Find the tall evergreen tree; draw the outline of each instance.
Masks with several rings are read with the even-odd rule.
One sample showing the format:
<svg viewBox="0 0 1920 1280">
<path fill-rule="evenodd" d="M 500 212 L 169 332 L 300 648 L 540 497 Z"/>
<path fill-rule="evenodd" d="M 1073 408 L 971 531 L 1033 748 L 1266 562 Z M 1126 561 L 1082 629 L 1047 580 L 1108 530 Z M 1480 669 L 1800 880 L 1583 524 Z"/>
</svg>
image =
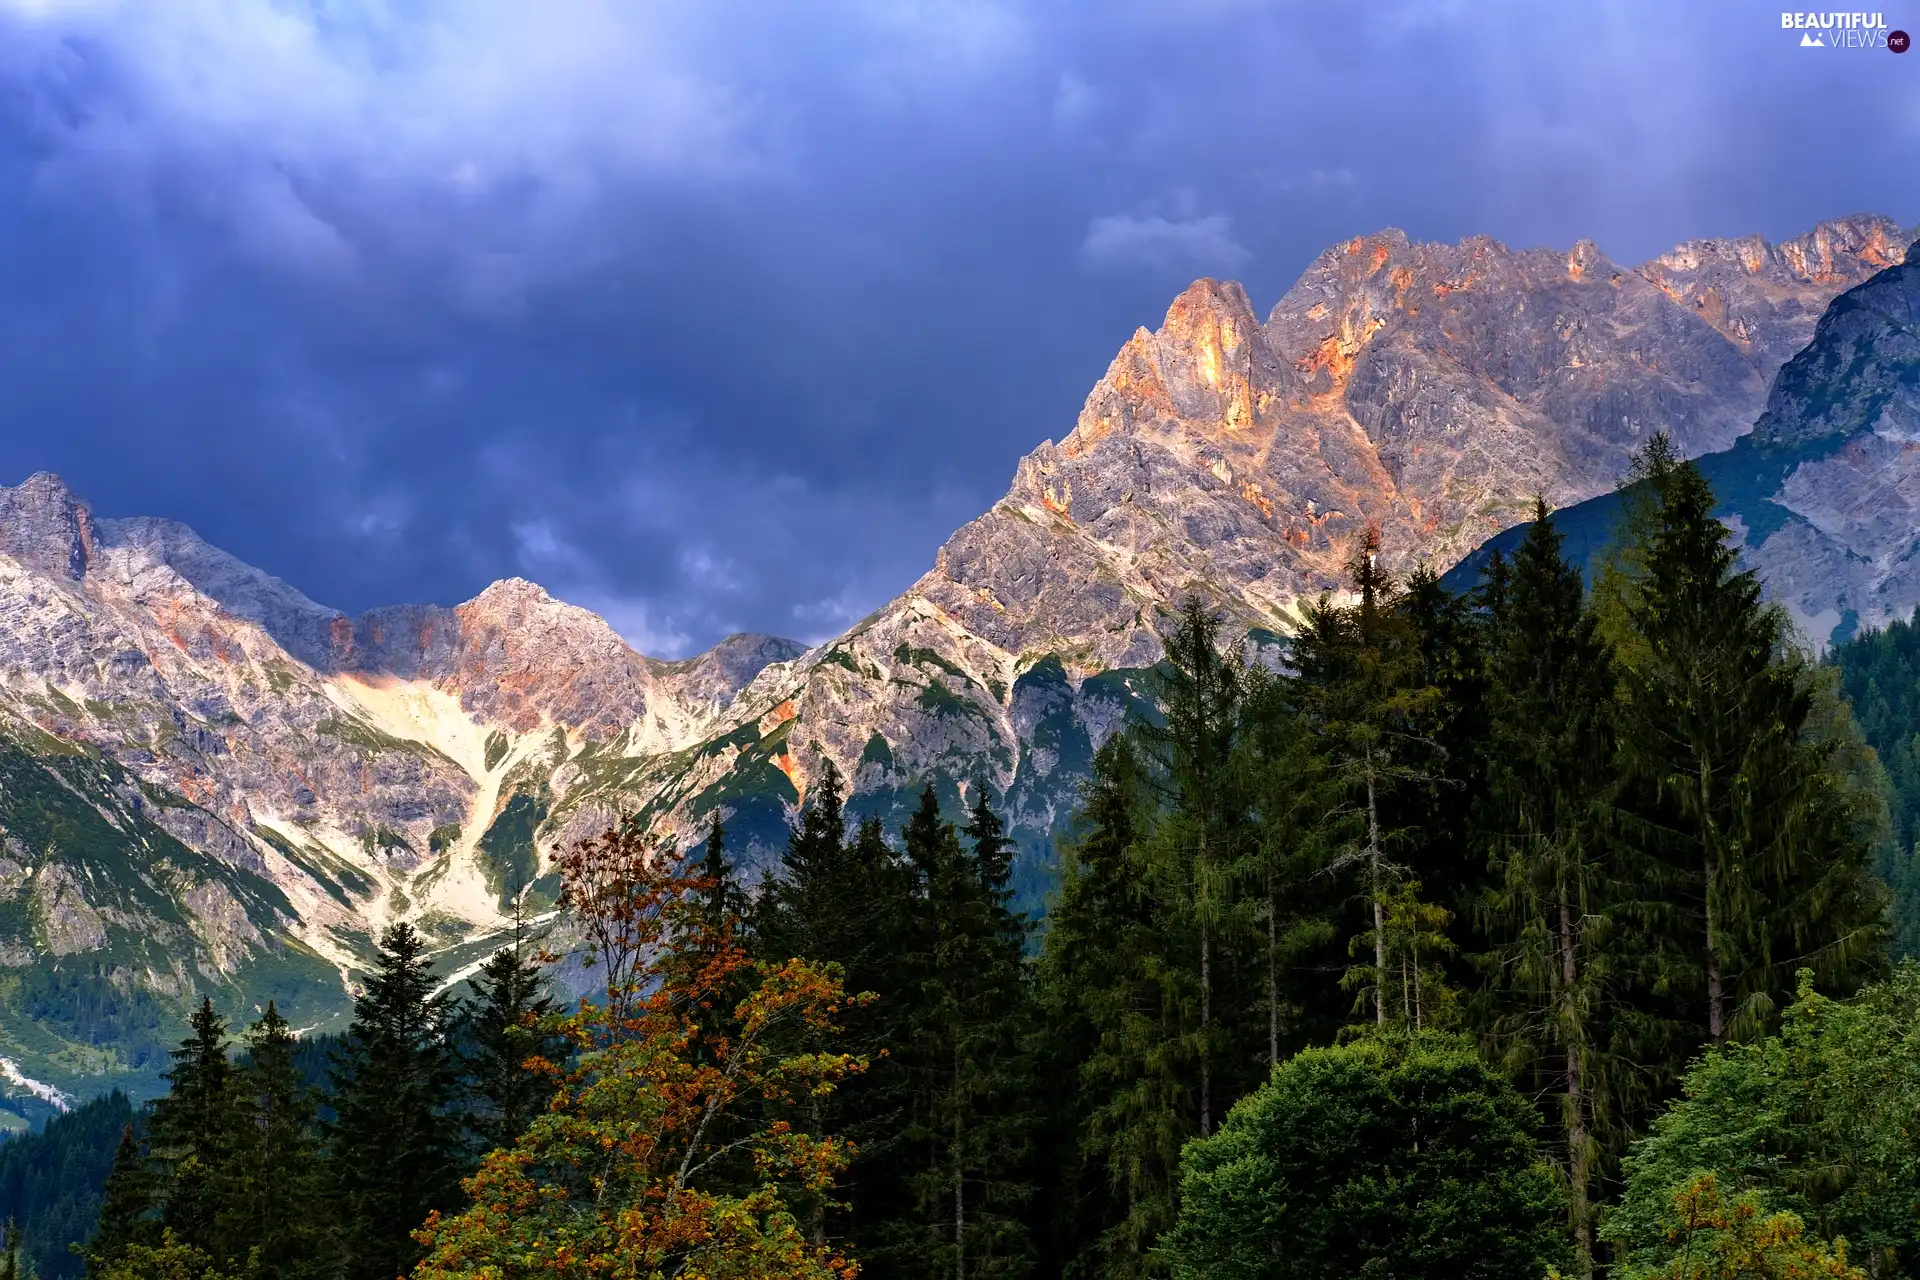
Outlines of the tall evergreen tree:
<svg viewBox="0 0 1920 1280">
<path fill-rule="evenodd" d="M 1021 1212 L 1028 1192 L 1019 1175 L 1028 1155 L 1026 1039 L 1029 993 L 1023 956 L 1025 925 L 1010 909 L 1010 858 L 1001 827 L 982 798 L 969 825 L 974 847 L 964 848 L 954 827 L 941 817 L 937 795 L 929 785 L 903 834 L 907 857 L 915 873 L 924 923 L 908 966 L 920 979 L 918 991 L 907 993 L 910 1021 L 903 1049 L 912 1089 L 904 1138 L 916 1162 L 917 1247 L 897 1251 L 903 1274 L 960 1279 L 1023 1275 L 1032 1261 Z"/>
<path fill-rule="evenodd" d="M 1245 782 L 1237 746 L 1244 705 L 1245 668 L 1238 653 L 1221 652 L 1219 622 L 1194 597 L 1188 597 L 1168 644 L 1159 682 L 1160 722 L 1140 725 L 1137 731 L 1154 766 L 1150 774 L 1163 793 L 1164 818 L 1156 827 L 1156 843 L 1169 884 L 1173 884 L 1191 922 L 1197 1011 L 1189 1048 L 1196 1070 L 1196 1124 L 1201 1137 L 1210 1133 L 1217 1114 L 1224 1114 L 1232 1085 L 1224 1081 L 1216 1098 L 1216 1077 L 1235 1050 L 1232 1026 L 1222 1028 L 1215 990 L 1232 991 L 1238 985 L 1219 981 L 1230 953 L 1221 944 L 1241 920 L 1240 890 L 1251 843 Z"/>
<path fill-rule="evenodd" d="M 1726 529 L 1714 516 L 1714 493 L 1696 466 L 1677 460 L 1665 437 L 1657 437 L 1637 458 L 1626 535 L 1601 580 L 1622 665 L 1622 756 L 1647 801 L 1639 825 L 1642 840 L 1667 864 L 1674 893 L 1686 905 L 1684 929 L 1664 955 L 1663 984 L 1693 993 L 1698 1026 L 1712 1042 L 1754 1032 L 1792 989 L 1792 969 L 1806 964 L 1824 984 L 1847 990 L 1879 964 L 1884 930 L 1884 895 L 1868 872 L 1874 798 L 1862 794 L 1835 764 L 1833 740 L 1814 732 L 1812 683 L 1805 665 L 1789 651 L 1783 614 L 1761 603 L 1757 577 L 1740 569 Z"/>
<path fill-rule="evenodd" d="M 247 1059 L 235 1075 L 239 1122 L 228 1157 L 235 1193 L 223 1207 L 218 1224 L 219 1247 L 214 1256 L 249 1260 L 249 1272 L 266 1280 L 293 1280 L 325 1274 L 329 1260 L 324 1240 L 315 1110 L 312 1092 L 295 1062 L 296 1038 L 272 1001 L 246 1033 Z"/>
<path fill-rule="evenodd" d="M 531 946 L 520 898 L 515 898 L 512 942 L 492 955 L 474 978 L 472 1001 L 465 1016 L 463 1064 L 470 1094 L 465 1120 L 478 1153 L 512 1146 L 546 1104 L 554 1089 L 551 1077 L 528 1063 L 557 1053 L 560 1045 L 550 1026 L 555 1004 L 547 988 L 544 972 Z"/>
<path fill-rule="evenodd" d="M 432 1211 L 449 1209 L 457 1202 L 461 1147 L 456 1106 L 459 1084 L 449 997 L 438 990 L 423 938 L 404 921 L 388 928 L 381 936 L 373 970 L 355 1001 L 355 1017 L 334 1060 L 330 1101 L 335 1117 L 326 1134 L 345 1280 L 389 1280 L 408 1271 L 421 1254 L 412 1234 Z"/>
<path fill-rule="evenodd" d="M 1431 734 L 1443 692 L 1429 682 L 1421 635 L 1402 606 L 1401 591 L 1378 562 L 1378 532 L 1370 530 L 1348 568 L 1357 602 L 1341 606 L 1326 596 L 1306 608 L 1292 651 L 1298 704 L 1319 741 L 1328 769 L 1344 794 L 1343 808 L 1327 816 L 1346 848 L 1328 867 L 1357 872 L 1369 919 L 1355 939 L 1356 953 L 1364 947 L 1371 952 L 1371 976 L 1364 968 L 1356 971 L 1375 1025 L 1384 1028 L 1389 1018 L 1389 956 L 1393 931 L 1387 913 L 1410 869 L 1395 854 L 1407 836 L 1407 825 L 1395 822 L 1396 814 L 1411 818 L 1411 807 L 1399 802 L 1410 792 L 1425 792 L 1445 779 L 1435 764 L 1444 750 Z M 1403 910 L 1400 920 L 1418 917 Z"/>
<path fill-rule="evenodd" d="M 1339 808 L 1338 781 L 1329 771 L 1319 743 L 1296 706 L 1292 682 L 1254 666 L 1247 671 L 1246 724 L 1240 739 L 1256 847 L 1248 868 L 1244 905 L 1258 939 L 1265 1022 L 1264 1066 L 1269 1073 L 1291 1049 L 1313 1037 L 1330 1038 L 1343 1019 L 1316 974 L 1338 964 L 1331 947 L 1337 943 L 1340 895 L 1331 877 L 1322 874 L 1337 842 L 1338 823 L 1328 824 L 1326 816 Z"/>
<path fill-rule="evenodd" d="M 168 1093 L 155 1103 L 150 1126 L 150 1150 L 160 1170 L 158 1197 L 161 1225 L 186 1247 L 202 1250 L 218 1262 L 226 1259 L 217 1225 L 239 1192 L 231 1158 L 238 1138 L 241 1110 L 235 1069 L 230 1059 L 226 1021 L 205 997 L 189 1019 L 190 1034 L 172 1051 Z"/>
<path fill-rule="evenodd" d="M 845 1081 L 835 1093 L 810 1100 L 811 1121 L 818 1132 L 835 1134 L 852 1142 L 855 1157 L 836 1191 L 838 1205 L 821 1196 L 806 1206 L 808 1228 L 815 1241 L 848 1240 L 862 1256 L 883 1265 L 917 1216 L 910 1182 L 915 1173 L 902 1139 L 908 1083 L 902 1045 L 910 1033 L 912 994 L 918 991 L 912 936 L 917 907 L 908 870 L 888 844 L 878 819 L 863 820 L 853 840 L 847 840 L 842 778 L 828 759 L 789 835 L 779 875 L 764 880 L 752 911 L 754 951 L 761 960 L 776 964 L 795 957 L 838 967 L 848 994 L 873 998 L 848 1008 L 838 1045 L 868 1058 L 868 1071 Z"/>
<path fill-rule="evenodd" d="M 1562 555 L 1561 540 L 1543 501 L 1536 501 L 1535 515 L 1490 614 L 1491 719 L 1488 748 L 1490 793 L 1479 811 L 1497 877 L 1487 903 L 1499 987 L 1506 998 L 1491 1027 L 1509 1068 L 1537 1085 L 1560 1135 L 1558 1165 L 1568 1183 L 1570 1219 L 1582 1275 L 1593 1267 L 1593 1182 L 1602 1142 L 1618 1134 L 1609 1100 L 1615 1077 L 1602 1028 L 1606 929 L 1618 895 L 1618 844 L 1610 839 L 1616 795 L 1613 718 L 1615 675 L 1612 658 L 1586 602 L 1582 576 Z"/>
<path fill-rule="evenodd" d="M 159 1234 L 154 1215 L 156 1190 L 148 1156 L 136 1136 L 133 1124 L 125 1125 L 103 1191 L 97 1223 L 83 1254 L 89 1280 L 98 1280 L 123 1259 L 129 1247 L 151 1242 Z"/>
<path fill-rule="evenodd" d="M 1154 1050 L 1162 1028 L 1161 985 L 1153 974 L 1162 943 L 1142 862 L 1141 844 L 1154 821 L 1154 804 L 1132 736 L 1122 733 L 1111 736 L 1096 754 L 1078 817 L 1079 830 L 1064 850 L 1061 886 L 1051 909 L 1039 966 L 1041 1012 L 1045 1022 L 1043 1079 L 1050 1088 L 1047 1138 L 1058 1172 L 1043 1189 L 1055 1208 L 1046 1239 L 1045 1269 L 1067 1275 L 1116 1274 L 1158 1230 L 1170 1225 L 1182 1128 L 1162 1123 L 1164 1117 L 1190 1118 L 1187 1091 Z"/>
</svg>

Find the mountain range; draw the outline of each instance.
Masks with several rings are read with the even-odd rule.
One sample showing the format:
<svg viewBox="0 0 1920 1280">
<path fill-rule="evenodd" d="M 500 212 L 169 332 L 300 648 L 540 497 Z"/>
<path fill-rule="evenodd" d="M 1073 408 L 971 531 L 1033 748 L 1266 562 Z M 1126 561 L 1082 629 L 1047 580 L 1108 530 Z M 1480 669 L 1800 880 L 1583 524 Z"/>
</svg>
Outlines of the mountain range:
<svg viewBox="0 0 1920 1280">
<path fill-rule="evenodd" d="M 1488 238 L 1420 245 L 1395 230 L 1353 239 L 1323 253 L 1262 321 L 1238 284 L 1201 279 L 1123 346 L 1068 432 L 1022 459 L 1006 496 L 950 538 L 920 581 L 844 634 L 812 647 L 767 636 L 733 636 L 698 658 L 669 662 L 638 655 L 600 618 L 512 578 L 457 606 L 398 606 L 349 617 L 163 519 L 105 519 L 51 474 L 0 490 L 0 1090 L 23 1109 L 115 1083 L 150 1089 L 184 1004 L 206 990 L 234 1010 L 276 999 L 306 1028 L 335 1023 L 378 929 L 404 917 L 436 939 L 442 971 L 455 976 L 489 951 L 514 893 L 551 901 L 550 851 L 636 811 L 691 840 L 717 809 L 750 869 L 769 866 L 791 813 L 830 758 L 851 781 L 854 813 L 898 817 L 928 782 L 953 805 L 992 788 L 1023 847 L 1022 887 L 1035 900 L 1094 748 L 1142 704 L 1166 618 L 1195 592 L 1261 644 L 1285 633 L 1301 600 L 1338 587 L 1358 537 L 1377 526 L 1390 567 L 1449 566 L 1519 519 L 1537 493 L 1564 507 L 1609 492 L 1633 448 L 1661 428 L 1688 454 L 1716 456 L 1759 442 L 1831 460 L 1870 455 L 1877 484 L 1920 496 L 1901 425 L 1913 403 L 1912 354 L 1878 311 L 1845 303 L 1900 279 L 1912 233 L 1885 217 L 1829 221 L 1793 240 L 1695 240 L 1640 266 L 1615 265 L 1595 245 L 1516 251 Z M 1792 509 L 1826 544 L 1786 520 L 1768 531 L 1842 559 L 1880 527 L 1869 519 L 1821 521 Z M 1880 613 L 1920 591 L 1885 573 Z M 1829 505 L 1852 500 L 1839 480 L 1820 489 Z M 1806 550 L 1787 563 L 1834 577 Z"/>
</svg>

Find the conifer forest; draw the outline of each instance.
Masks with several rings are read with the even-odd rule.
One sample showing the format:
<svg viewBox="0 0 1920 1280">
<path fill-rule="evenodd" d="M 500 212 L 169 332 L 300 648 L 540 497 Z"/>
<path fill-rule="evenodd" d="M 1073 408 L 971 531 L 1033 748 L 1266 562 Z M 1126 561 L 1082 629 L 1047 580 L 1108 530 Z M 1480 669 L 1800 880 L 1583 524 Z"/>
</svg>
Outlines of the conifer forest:
<svg viewBox="0 0 1920 1280">
<path fill-rule="evenodd" d="M 1706 478 L 1657 436 L 1636 456 L 1613 542 L 1586 573 L 1568 558 L 1548 507 L 1468 593 L 1380 569 L 1371 541 L 1287 638 L 1239 636 L 1196 599 L 1168 627 L 1152 705 L 1100 747 L 1042 914 L 1015 908 L 1013 839 L 984 782 L 946 810 L 931 786 L 902 826 L 849 817 L 849 783 L 830 769 L 807 790 L 776 872 L 748 879 L 730 861 L 721 817 L 687 849 L 637 819 L 558 854 L 559 924 L 521 930 L 455 995 L 409 924 L 387 929 L 344 1035 L 302 1040 L 278 1007 L 229 1023 L 208 999 L 172 1048 L 166 1096 L 140 1108 L 113 1094 L 0 1146 L 1 1280 L 853 1280 L 1317 1280 L 1336 1277 L 1920 1277 L 1920 966 L 1920 873 L 1915 873 L 1917 629 L 1867 633 L 1816 660 L 1738 560 Z M 574 1002 L 553 977 L 584 965 L 589 996 Z"/>
</svg>

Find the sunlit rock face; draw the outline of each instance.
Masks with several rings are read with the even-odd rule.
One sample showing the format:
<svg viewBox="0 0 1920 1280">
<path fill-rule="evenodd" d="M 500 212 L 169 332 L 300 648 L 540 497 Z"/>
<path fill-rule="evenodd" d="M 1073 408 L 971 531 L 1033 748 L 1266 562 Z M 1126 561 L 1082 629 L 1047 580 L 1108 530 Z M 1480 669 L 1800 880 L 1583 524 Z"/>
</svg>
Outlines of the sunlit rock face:
<svg viewBox="0 0 1920 1280">
<path fill-rule="evenodd" d="M 1696 458 L 1719 499 L 1718 512 L 1736 539 L 1743 565 L 1757 572 L 1767 596 L 1787 610 L 1805 644 L 1817 651 L 1858 631 L 1911 615 L 1920 599 L 1920 242 L 1894 264 L 1836 298 L 1819 321 L 1812 340 L 1779 370 L 1754 430 L 1725 449 Z M 1610 494 L 1557 511 L 1555 520 L 1577 557 L 1589 560 L 1603 546 L 1615 521 L 1618 503 Z M 1486 557 L 1483 549 L 1455 571 L 1455 586 L 1467 581 Z M 1486 545 L 1509 547 L 1521 531 L 1511 529 Z"/>
<path fill-rule="evenodd" d="M 1006 497 L 951 537 L 921 580 L 846 633 L 816 646 L 740 635 L 693 659 L 667 663 L 635 652 L 599 617 L 512 578 L 457 606 L 394 606 L 350 617 L 161 519 L 99 519 L 55 477 L 35 475 L 0 498 L 0 967 L 61 972 L 177 1004 L 212 985 L 245 1004 L 277 991 L 306 1026 L 341 1013 L 346 982 L 385 922 L 409 918 L 434 936 L 451 971 L 483 955 L 516 887 L 550 895 L 552 852 L 635 811 L 693 843 L 717 811 L 750 875 L 772 865 L 792 814 L 831 759 L 854 787 L 853 811 L 899 819 L 929 783 L 954 807 L 990 788 L 1025 848 L 1021 889 L 1037 903 L 1049 857 L 1097 746 L 1143 704 L 1166 624 L 1183 596 L 1197 593 L 1256 640 L 1286 629 L 1298 600 L 1338 585 L 1358 537 L 1377 524 L 1390 566 L 1446 566 L 1543 496 L 1560 505 L 1605 491 L 1650 431 L 1668 429 L 1689 453 L 1725 448 L 1759 417 L 1774 373 L 1806 343 L 1829 300 L 1902 258 L 1902 231 L 1885 219 L 1853 217 L 1777 246 L 1756 239 L 1693 242 L 1640 267 L 1615 266 L 1594 245 L 1515 251 L 1488 239 L 1419 246 L 1393 230 L 1329 248 L 1262 321 L 1240 285 L 1202 279 L 1124 345 L 1068 430 L 1022 459 Z M 1794 572 L 1829 579 L 1852 540 L 1892 537 L 1852 489 L 1806 483 Z M 148 1075 L 132 1047 L 88 1056 L 66 1031 L 18 1036 L 0 1007 L 0 1053 L 41 1082 Z M 1770 413 L 1768 432 L 1842 430 L 1859 415 L 1816 389 Z M 1861 449 L 1905 449 L 1913 428 L 1896 378 Z M 1863 451 L 1860 465 L 1904 501 L 1911 488 Z"/>
<path fill-rule="evenodd" d="M 1004 648 L 1076 648 L 1107 664 L 1150 658 L 1156 645 L 1128 620 L 1193 588 L 1270 626 L 1292 600 L 1338 585 L 1357 536 L 1376 524 L 1390 566 L 1447 565 L 1523 514 L 1536 494 L 1562 506 L 1610 489 L 1632 451 L 1654 430 L 1667 430 L 1688 455 L 1724 449 L 1754 424 L 1775 371 L 1807 342 L 1830 299 L 1903 257 L 1900 227 L 1884 218 L 1835 221 L 1777 247 L 1758 239 L 1692 242 L 1639 267 L 1615 266 L 1592 244 L 1517 252 L 1484 237 L 1452 245 L 1412 245 L 1398 231 L 1358 238 L 1325 252 L 1261 323 L 1239 286 L 1201 280 L 1176 300 L 1158 332 L 1136 332 L 1092 393 L 1073 432 L 1023 459 L 1008 499 L 952 539 L 920 590 Z"/>
</svg>

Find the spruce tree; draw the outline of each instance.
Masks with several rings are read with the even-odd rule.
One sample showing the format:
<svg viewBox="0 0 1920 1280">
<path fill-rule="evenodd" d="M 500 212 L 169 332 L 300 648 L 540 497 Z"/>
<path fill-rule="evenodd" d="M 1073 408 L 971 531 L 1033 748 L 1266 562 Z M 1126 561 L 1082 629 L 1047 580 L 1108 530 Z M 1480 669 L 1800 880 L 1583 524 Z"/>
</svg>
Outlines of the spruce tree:
<svg viewBox="0 0 1920 1280">
<path fill-rule="evenodd" d="M 381 935 L 373 971 L 355 1001 L 355 1017 L 334 1060 L 330 1104 L 335 1116 L 326 1133 L 345 1280 L 389 1280 L 410 1270 L 420 1253 L 412 1234 L 432 1211 L 449 1209 L 457 1202 L 461 1147 L 455 1106 L 460 1086 L 447 995 L 438 991 L 422 936 L 402 921 Z"/>
<path fill-rule="evenodd" d="M 1295 703 L 1292 683 L 1258 666 L 1248 669 L 1245 725 L 1240 739 L 1255 845 L 1247 870 L 1244 906 L 1257 941 L 1265 1029 L 1264 1066 L 1269 1073 L 1289 1050 L 1317 1038 L 1331 1038 L 1343 1018 L 1316 972 L 1334 967 L 1341 894 L 1333 878 L 1323 874 L 1335 848 L 1337 823 L 1329 824 L 1325 816 L 1341 807 L 1338 787 L 1317 740 Z"/>
<path fill-rule="evenodd" d="M 848 841 L 842 777 L 828 758 L 790 832 L 779 875 L 765 879 L 752 909 L 754 954 L 775 965 L 794 958 L 837 966 L 848 994 L 873 998 L 848 1009 L 839 1047 L 868 1057 L 868 1071 L 845 1081 L 833 1094 L 811 1099 L 811 1121 L 818 1132 L 835 1134 L 854 1143 L 855 1158 L 833 1197 L 817 1197 L 804 1206 L 809 1231 L 816 1241 L 847 1239 L 863 1257 L 883 1267 L 917 1220 L 911 1180 L 916 1172 L 902 1138 L 909 1087 L 904 1042 L 911 1034 L 912 997 L 919 990 L 911 941 L 917 912 L 910 873 L 887 842 L 880 821 L 869 818 Z"/>
<path fill-rule="evenodd" d="M 9 1216 L 0 1232 L 0 1280 L 24 1280 L 21 1264 L 21 1232 L 15 1220 Z"/>
<path fill-rule="evenodd" d="M 110 1173 L 104 1185 L 97 1225 L 83 1253 L 88 1280 L 98 1280 L 123 1259 L 129 1246 L 149 1243 L 159 1234 L 154 1214 L 156 1189 L 148 1157 L 137 1138 L 132 1123 L 123 1128 Z"/>
<path fill-rule="evenodd" d="M 1357 603 L 1338 606 L 1326 595 L 1306 608 L 1292 647 L 1296 698 L 1344 801 L 1327 815 L 1329 832 L 1345 849 L 1328 863 L 1329 869 L 1357 873 L 1369 918 L 1354 940 L 1355 953 L 1370 952 L 1372 976 L 1363 980 L 1359 1011 L 1370 1009 L 1375 1027 L 1385 1028 L 1389 1015 L 1389 954 L 1393 931 L 1387 910 L 1411 870 L 1397 855 L 1408 834 L 1413 808 L 1405 798 L 1427 793 L 1445 779 L 1439 765 L 1445 750 L 1431 734 L 1443 692 L 1429 682 L 1421 635 L 1403 609 L 1399 587 L 1378 563 L 1378 532 L 1370 530 L 1348 568 Z"/>
<path fill-rule="evenodd" d="M 899 1224 L 889 1233 L 900 1273 L 930 1277 L 1011 1276 L 1025 1273 L 1032 1249 L 1020 1214 L 1029 1190 L 1020 1180 L 1030 1133 L 1025 1059 L 1029 993 L 1022 953 L 1026 925 L 1010 910 L 1010 860 L 1001 828 L 982 797 L 969 824 L 974 847 L 964 848 L 954 827 L 941 817 L 936 791 L 929 785 L 903 833 L 907 858 L 915 873 L 923 922 L 908 967 L 919 979 L 918 989 L 906 994 L 908 1023 L 903 1048 L 910 1092 L 904 1140 L 914 1154 L 917 1225 Z"/>
<path fill-rule="evenodd" d="M 312 1093 L 295 1061 L 296 1037 L 271 1000 L 264 1014 L 250 1026 L 245 1037 L 248 1056 L 236 1075 L 240 1120 L 230 1157 L 238 1192 L 223 1209 L 219 1225 L 220 1248 L 215 1256 L 250 1260 L 249 1270 L 266 1280 L 291 1280 L 324 1274 L 328 1260 L 323 1242 L 315 1108 Z"/>
<path fill-rule="evenodd" d="M 1636 461 L 1626 535 L 1603 579 L 1622 668 L 1622 757 L 1645 802 L 1638 816 L 1639 839 L 1668 867 L 1673 897 L 1684 904 L 1679 933 L 1669 933 L 1659 984 L 1692 993 L 1694 1025 L 1712 1042 L 1754 1033 L 1792 990 L 1792 969 L 1809 965 L 1823 985 L 1847 990 L 1878 966 L 1884 938 L 1884 894 L 1868 873 L 1875 799 L 1862 794 L 1835 763 L 1833 739 L 1815 732 L 1811 674 L 1789 647 L 1784 614 L 1763 604 L 1756 575 L 1740 569 L 1726 529 L 1714 516 L 1714 493 L 1696 466 L 1676 459 L 1665 437 L 1657 437 Z"/>
<path fill-rule="evenodd" d="M 150 1128 L 150 1148 L 160 1171 L 158 1196 L 160 1224 L 184 1246 L 201 1250 L 219 1262 L 227 1260 L 218 1226 L 239 1195 L 239 1181 L 233 1160 L 241 1113 L 235 1068 L 230 1060 L 226 1021 L 205 997 L 189 1019 L 190 1033 L 171 1053 L 172 1066 L 167 1074 L 169 1092 L 155 1103 Z"/>
<path fill-rule="evenodd" d="M 1152 823 L 1152 804 L 1131 736 L 1111 735 L 1096 753 L 1076 820 L 1075 836 L 1062 850 L 1061 885 L 1050 907 L 1038 971 L 1040 1016 L 1044 1025 L 1039 1072 L 1045 1094 L 1043 1147 L 1052 1153 L 1052 1173 L 1040 1192 L 1052 1209 L 1042 1241 L 1042 1269 L 1046 1274 L 1090 1275 L 1105 1255 L 1125 1253 L 1133 1240 L 1137 1205 L 1170 1203 L 1170 1185 L 1147 1183 L 1141 1162 L 1124 1159 L 1128 1129 L 1119 1100 L 1139 1087 L 1145 1055 L 1138 1044 L 1142 1013 L 1156 1005 L 1157 987 L 1146 970 L 1157 949 L 1152 906 L 1140 876 L 1138 844 Z M 1156 1167 L 1172 1168 L 1178 1157 L 1178 1145 Z"/>
<path fill-rule="evenodd" d="M 809 788 L 806 803 L 789 833 L 779 876 L 765 880 L 755 910 L 755 927 L 761 951 L 770 958 L 801 957 L 844 964 L 866 945 L 854 896 L 868 891 L 848 881 L 843 781 L 831 758 L 825 758 L 820 776 Z"/>
<path fill-rule="evenodd" d="M 1618 842 L 1611 838 L 1617 790 L 1614 751 L 1615 666 L 1586 601 L 1581 575 L 1562 555 L 1561 540 L 1543 501 L 1536 501 L 1535 515 L 1490 614 L 1491 725 L 1489 734 L 1490 794 L 1479 812 L 1497 879 L 1486 902 L 1503 1003 L 1490 1028 L 1509 1068 L 1536 1087 L 1528 1091 L 1545 1099 L 1559 1136 L 1557 1163 L 1567 1180 L 1571 1225 L 1582 1275 L 1593 1272 L 1593 1183 L 1604 1144 L 1620 1136 L 1610 1098 L 1618 1073 L 1609 1056 L 1604 1026 L 1607 930 L 1621 892 Z"/>
<path fill-rule="evenodd" d="M 1250 849 L 1246 791 L 1237 749 L 1244 699 L 1245 668 L 1238 653 L 1222 654 L 1218 621 L 1194 598 L 1188 597 L 1168 643 L 1158 688 L 1162 721 L 1137 727 L 1165 808 L 1155 841 L 1163 872 L 1190 920 L 1197 1005 L 1188 1048 L 1195 1067 L 1197 1132 L 1209 1135 L 1217 1115 L 1224 1113 L 1234 1087 L 1222 1073 L 1222 1060 L 1234 1054 L 1233 1026 L 1222 1028 L 1216 993 L 1236 990 L 1224 969 L 1232 953 L 1222 946 L 1241 918 L 1240 890 Z"/>
<path fill-rule="evenodd" d="M 1055 1250 L 1069 1273 L 1121 1277 L 1145 1274 L 1155 1241 L 1176 1221 L 1180 1150 L 1198 1132 L 1193 1055 L 1188 1053 L 1195 992 L 1191 918 L 1178 894 L 1191 880 L 1166 884 L 1163 861 L 1154 855 L 1153 836 L 1160 819 L 1160 799 L 1133 733 L 1114 736 L 1098 751 L 1042 957 L 1043 999 L 1055 1056 L 1068 1056 L 1073 1069 L 1060 1072 L 1074 1121 L 1074 1140 L 1062 1150 L 1064 1183 L 1073 1198 Z"/>
<path fill-rule="evenodd" d="M 555 1006 L 542 969 L 530 946 L 521 898 L 515 898 L 512 942 L 491 955 L 473 980 L 473 996 L 465 1018 L 463 1063 L 470 1093 L 465 1122 L 477 1153 L 511 1147 L 542 1110 L 553 1092 L 552 1078 L 528 1063 L 556 1053 L 559 1044 L 549 1025 Z"/>
</svg>

